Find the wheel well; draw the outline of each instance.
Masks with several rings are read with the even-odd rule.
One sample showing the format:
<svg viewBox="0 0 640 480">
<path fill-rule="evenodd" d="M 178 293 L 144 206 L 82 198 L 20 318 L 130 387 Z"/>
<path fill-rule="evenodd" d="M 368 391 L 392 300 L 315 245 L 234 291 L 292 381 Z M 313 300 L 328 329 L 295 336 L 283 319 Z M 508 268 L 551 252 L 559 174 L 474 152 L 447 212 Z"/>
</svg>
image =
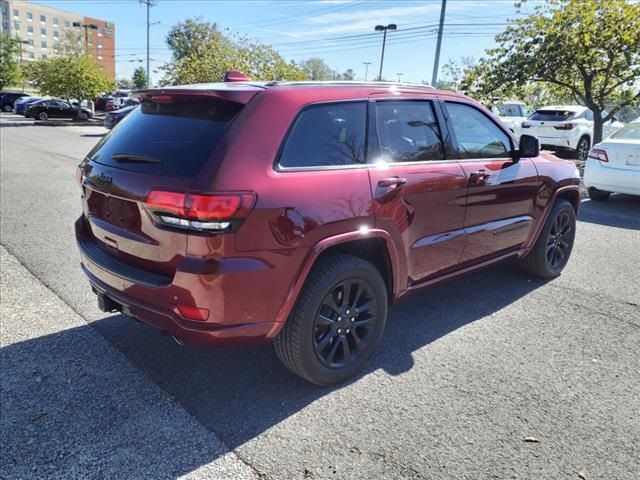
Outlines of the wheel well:
<svg viewBox="0 0 640 480">
<path fill-rule="evenodd" d="M 588 138 L 587 139 L 589 142 L 589 146 L 591 146 L 592 142 L 591 143 L 591 138 L 589 134 L 585 134 L 581 136 L 580 139 L 578 143 L 584 138 Z"/>
<path fill-rule="evenodd" d="M 321 259 L 334 254 L 346 254 L 361 258 L 376 267 L 384 279 L 390 300 L 393 295 L 393 279 L 392 266 L 386 246 L 385 241 L 380 238 L 368 238 L 370 239 L 355 240 L 332 246 L 323 251 L 315 262 L 317 264 Z"/>
<path fill-rule="evenodd" d="M 573 207 L 576 214 L 579 210 L 580 204 L 580 192 L 576 189 L 569 190 L 563 191 L 558 194 L 557 199 L 563 199 L 568 201 Z"/>
</svg>

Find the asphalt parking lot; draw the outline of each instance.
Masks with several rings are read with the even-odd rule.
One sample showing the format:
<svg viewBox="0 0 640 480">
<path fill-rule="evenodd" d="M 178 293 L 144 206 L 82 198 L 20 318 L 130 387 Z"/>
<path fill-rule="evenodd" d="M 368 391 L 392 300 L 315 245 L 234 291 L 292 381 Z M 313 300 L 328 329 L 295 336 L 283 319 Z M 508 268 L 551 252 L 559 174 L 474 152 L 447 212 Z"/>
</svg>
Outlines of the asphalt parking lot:
<svg viewBox="0 0 640 480">
<path fill-rule="evenodd" d="M 81 272 L 73 234 L 73 223 L 80 210 L 79 191 L 74 178 L 76 164 L 106 131 L 101 127 L 44 127 L 0 117 L 1 363 L 1 439 L 0 478 L 116 478 L 419 479 L 637 479 L 640 450 L 640 197 L 614 196 L 606 203 L 583 202 L 572 260 L 561 277 L 548 283 L 529 279 L 510 263 L 413 295 L 392 309 L 384 341 L 366 373 L 351 383 L 330 390 L 309 385 L 282 368 L 270 347 L 202 350 L 183 348 L 153 330 L 117 315 L 101 313 Z"/>
</svg>

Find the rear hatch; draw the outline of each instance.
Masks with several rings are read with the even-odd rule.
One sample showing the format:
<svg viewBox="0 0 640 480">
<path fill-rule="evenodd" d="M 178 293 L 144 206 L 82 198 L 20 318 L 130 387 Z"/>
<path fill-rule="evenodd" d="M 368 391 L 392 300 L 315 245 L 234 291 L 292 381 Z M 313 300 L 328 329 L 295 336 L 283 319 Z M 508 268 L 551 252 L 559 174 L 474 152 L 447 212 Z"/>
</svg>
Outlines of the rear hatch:
<svg viewBox="0 0 640 480">
<path fill-rule="evenodd" d="M 555 139 L 564 137 L 568 130 L 575 128 L 571 121 L 576 115 L 577 112 L 559 109 L 541 109 L 533 113 L 523 124 L 523 133 L 535 136 L 543 143 L 545 139 L 551 138 Z M 529 125 L 528 129 L 525 125 Z"/>
<path fill-rule="evenodd" d="M 136 94 L 142 104 L 133 111 L 93 148 L 81 165 L 79 171 L 84 194 L 83 205 L 86 233 L 77 235 L 81 250 L 94 252 L 93 258 L 112 260 L 114 264 L 139 270 L 170 279 L 187 251 L 187 231 L 163 223 L 149 205 L 151 196 L 156 205 L 173 196 L 185 195 L 233 120 L 259 88 L 224 88 L 219 90 L 171 89 L 142 91 Z"/>
<path fill-rule="evenodd" d="M 614 168 L 633 171 L 640 171 L 640 122 L 630 124 L 615 133 L 608 139 L 603 142 L 598 146 L 594 147 L 605 151 L 607 156 L 608 162 L 601 162 L 601 165 L 606 168 Z"/>
</svg>

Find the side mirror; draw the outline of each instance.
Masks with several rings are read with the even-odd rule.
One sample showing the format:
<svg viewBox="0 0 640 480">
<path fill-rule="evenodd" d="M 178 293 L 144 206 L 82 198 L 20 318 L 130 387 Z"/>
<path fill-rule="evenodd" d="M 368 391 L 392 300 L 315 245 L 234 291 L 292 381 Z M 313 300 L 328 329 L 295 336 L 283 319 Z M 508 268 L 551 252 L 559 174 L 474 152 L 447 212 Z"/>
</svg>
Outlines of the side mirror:
<svg viewBox="0 0 640 480">
<path fill-rule="evenodd" d="M 538 156 L 540 152 L 540 146 L 539 142 L 537 138 L 533 136 L 524 134 L 520 138 L 519 145 L 519 149 L 516 154 L 517 159 L 524 158 L 529 158 Z"/>
</svg>

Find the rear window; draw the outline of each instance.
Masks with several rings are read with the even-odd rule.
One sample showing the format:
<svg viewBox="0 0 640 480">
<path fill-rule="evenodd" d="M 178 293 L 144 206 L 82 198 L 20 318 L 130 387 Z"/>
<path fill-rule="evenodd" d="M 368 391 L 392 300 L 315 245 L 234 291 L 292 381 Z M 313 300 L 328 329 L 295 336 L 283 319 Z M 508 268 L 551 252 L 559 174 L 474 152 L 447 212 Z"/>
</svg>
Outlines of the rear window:
<svg viewBox="0 0 640 480">
<path fill-rule="evenodd" d="M 614 139 L 635 140 L 640 140 L 640 123 L 633 123 L 626 126 L 619 130 L 610 137 Z"/>
<path fill-rule="evenodd" d="M 547 121 L 553 121 L 560 122 L 572 119 L 575 115 L 575 112 L 564 110 L 536 110 L 530 118 L 530 120 Z"/>
<path fill-rule="evenodd" d="M 132 112 L 95 146 L 87 157 L 93 161 L 118 168 L 137 172 L 172 176 L 193 177 L 199 172 L 220 140 L 226 128 L 241 109 L 241 104 L 210 99 L 204 100 L 192 97 L 176 99 L 171 103 L 144 102 Z"/>
</svg>

